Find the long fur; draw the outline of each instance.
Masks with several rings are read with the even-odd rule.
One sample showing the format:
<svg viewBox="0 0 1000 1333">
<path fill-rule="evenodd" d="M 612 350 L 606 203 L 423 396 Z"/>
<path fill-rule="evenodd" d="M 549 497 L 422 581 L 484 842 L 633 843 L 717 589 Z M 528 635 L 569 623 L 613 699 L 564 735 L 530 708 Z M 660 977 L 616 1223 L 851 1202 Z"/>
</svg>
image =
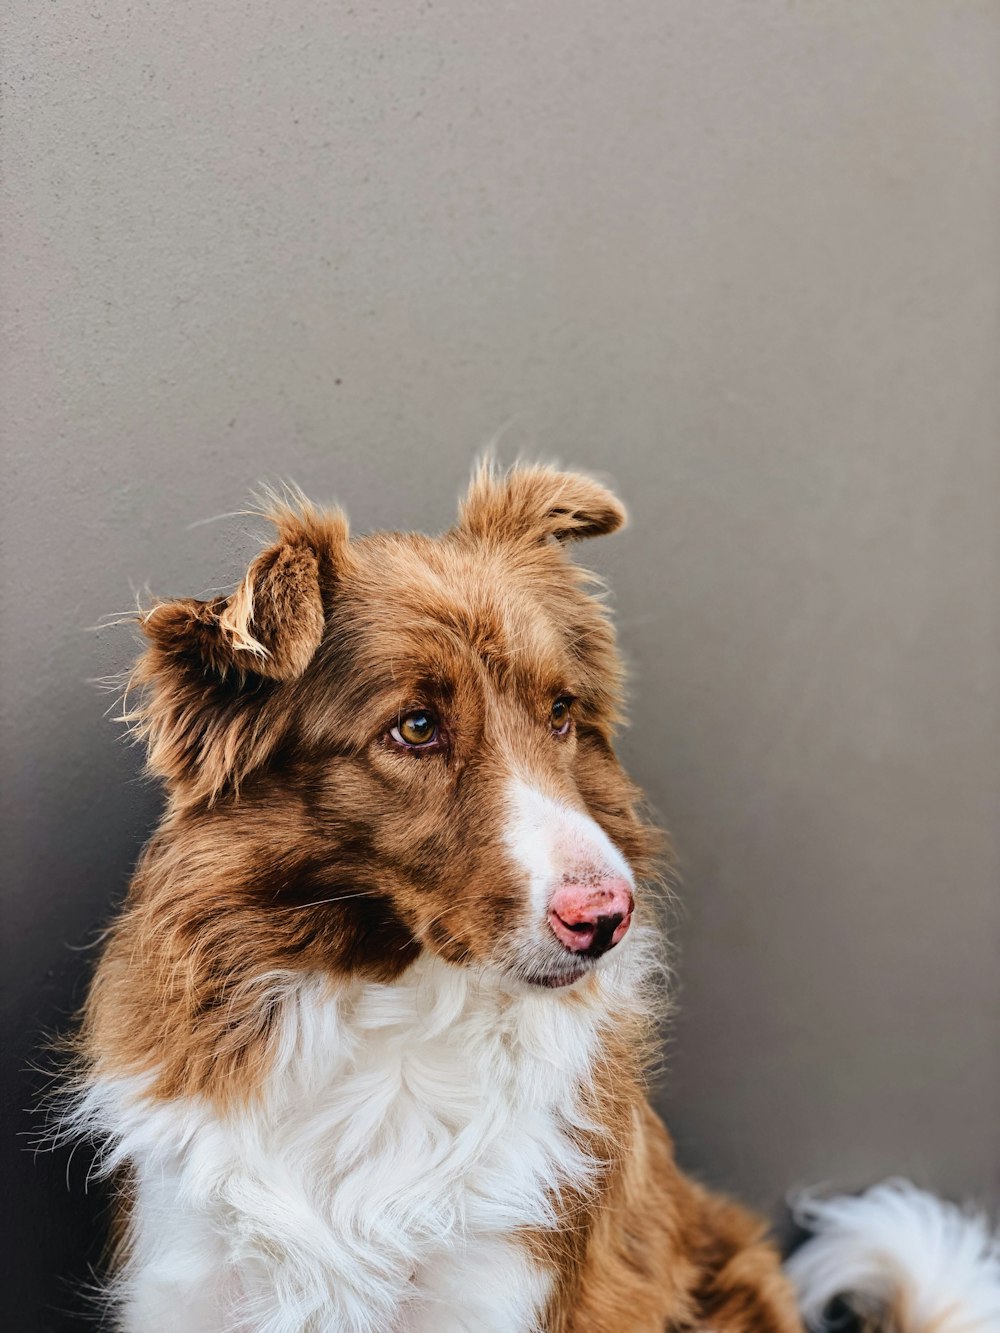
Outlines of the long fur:
<svg viewBox="0 0 1000 1333">
<path fill-rule="evenodd" d="M 835 1297 L 840 1297 L 877 1327 L 908 1333 L 996 1333 L 1000 1328 L 1000 1241 L 983 1215 L 942 1201 L 904 1181 L 894 1180 L 875 1187 L 858 1197 L 802 1198 L 796 1210 L 801 1223 L 816 1234 L 791 1257 L 786 1268 L 797 1289 L 804 1318 L 811 1328 L 824 1329 L 824 1310 Z"/>
<path fill-rule="evenodd" d="M 108 1276 L 109 1301 L 123 1333 L 753 1333 L 798 1333 L 793 1297 L 762 1222 L 683 1176 L 646 1094 L 645 1073 L 656 1022 L 659 937 L 653 894 L 662 843 L 614 752 L 623 674 L 606 608 L 566 549 L 577 540 L 613 532 L 625 521 L 620 502 L 594 479 L 538 466 L 478 473 L 452 530 L 437 538 L 388 532 L 352 539 L 342 513 L 320 511 L 299 497 L 274 509 L 275 536 L 228 597 L 161 602 L 140 618 L 148 645 L 134 672 L 131 716 L 168 803 L 102 951 L 83 1016 L 66 1133 L 95 1142 L 98 1168 L 116 1179 L 120 1242 Z M 585 948 L 553 903 L 626 903 Z M 426 746 L 409 745 L 399 727 L 418 712 L 436 720 Z"/>
<path fill-rule="evenodd" d="M 422 958 L 399 983 L 331 987 L 320 977 L 275 976 L 267 981 L 281 1014 L 273 1063 L 259 1099 L 220 1118 L 197 1096 L 152 1105 L 144 1081 L 126 1077 L 95 1080 L 77 1109 L 77 1128 L 103 1145 L 102 1172 L 128 1165 L 145 1201 L 117 1285 L 127 1327 L 165 1328 L 176 1309 L 178 1285 L 198 1288 L 203 1302 L 195 1318 L 208 1329 L 232 1326 L 287 1333 L 315 1327 L 358 1331 L 391 1327 L 403 1309 L 412 1322 L 434 1310 L 433 1328 L 463 1327 L 443 1305 L 452 1282 L 465 1282 L 462 1320 L 484 1330 L 530 1326 L 534 1306 L 549 1290 L 543 1274 L 504 1241 L 528 1217 L 544 1228 L 558 1225 L 557 1201 L 568 1185 L 588 1185 L 594 1161 L 577 1146 L 572 1135 L 599 1131 L 579 1093 L 590 1081 L 596 1039 L 622 1005 L 634 1004 L 644 968 L 631 949 L 606 970 L 585 1004 L 553 1006 L 545 993 L 509 997 L 478 974 Z M 410 1280 L 418 1269 L 424 1274 L 419 1294 Z M 239 1297 L 226 1315 L 238 1273 Z M 481 1269 L 474 1285 L 462 1273 Z"/>
</svg>

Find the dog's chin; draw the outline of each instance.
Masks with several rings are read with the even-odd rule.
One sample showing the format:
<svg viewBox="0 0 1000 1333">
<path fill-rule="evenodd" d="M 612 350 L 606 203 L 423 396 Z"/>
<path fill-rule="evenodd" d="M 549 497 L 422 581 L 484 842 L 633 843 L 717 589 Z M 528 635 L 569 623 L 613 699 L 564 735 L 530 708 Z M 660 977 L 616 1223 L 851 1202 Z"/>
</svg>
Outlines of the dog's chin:
<svg viewBox="0 0 1000 1333">
<path fill-rule="evenodd" d="M 553 989 L 562 989 L 573 985 L 590 972 L 589 967 L 568 972 L 530 975 L 524 979 L 528 985 L 534 988 Z"/>
<path fill-rule="evenodd" d="M 541 991 L 567 991 L 595 972 L 596 960 L 567 954 L 563 957 L 554 956 L 558 951 L 530 946 L 514 950 L 505 957 L 494 959 L 488 970 L 502 989 L 514 994 L 537 993 Z"/>
<path fill-rule="evenodd" d="M 594 964 L 588 960 L 581 959 L 551 964 L 548 960 L 538 965 L 519 969 L 519 980 L 530 990 L 564 990 L 572 987 L 594 971 Z"/>
</svg>

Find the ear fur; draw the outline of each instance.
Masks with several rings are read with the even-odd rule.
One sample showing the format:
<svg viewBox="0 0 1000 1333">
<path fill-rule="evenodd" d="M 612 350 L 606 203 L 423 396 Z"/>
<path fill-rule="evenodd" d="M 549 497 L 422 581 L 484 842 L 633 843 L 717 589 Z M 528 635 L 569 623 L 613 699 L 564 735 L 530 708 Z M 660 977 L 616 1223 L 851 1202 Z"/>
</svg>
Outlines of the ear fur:
<svg viewBox="0 0 1000 1333">
<path fill-rule="evenodd" d="M 280 681 L 293 679 L 303 674 L 322 639 L 324 620 L 317 553 L 306 540 L 293 538 L 273 544 L 254 560 L 239 587 L 228 597 L 204 601 L 185 599 L 161 604 L 148 611 L 142 621 L 143 632 L 160 651 L 171 655 L 195 657 L 206 667 L 223 677 L 234 671 Z"/>
<path fill-rule="evenodd" d="M 266 514 L 278 530 L 278 539 L 252 562 L 242 582 L 230 596 L 203 601 L 191 598 L 159 603 L 141 616 L 140 625 L 149 643 L 128 684 L 141 689 L 141 702 L 124 716 L 147 742 L 150 769 L 192 795 L 214 798 L 227 784 L 235 785 L 267 756 L 281 736 L 288 709 L 279 685 L 296 680 L 306 671 L 321 642 L 325 628 L 324 590 L 332 581 L 348 537 L 347 522 L 340 513 L 321 513 L 303 500 L 296 504 L 275 503 Z"/>
<path fill-rule="evenodd" d="M 605 486 L 584 474 L 560 471 L 545 465 L 517 465 L 503 474 L 487 461 L 480 466 L 460 507 L 458 531 L 482 539 L 537 544 L 552 538 L 560 543 L 614 532 L 624 524 L 627 516 L 623 505 Z"/>
</svg>

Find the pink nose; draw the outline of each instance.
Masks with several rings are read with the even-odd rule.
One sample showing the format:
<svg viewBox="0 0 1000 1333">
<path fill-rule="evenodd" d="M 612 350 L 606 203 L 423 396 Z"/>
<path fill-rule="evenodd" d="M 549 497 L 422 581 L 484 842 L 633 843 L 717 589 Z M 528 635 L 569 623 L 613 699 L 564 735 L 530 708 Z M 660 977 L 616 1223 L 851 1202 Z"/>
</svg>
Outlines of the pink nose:
<svg viewBox="0 0 1000 1333">
<path fill-rule="evenodd" d="M 597 887 L 565 883 L 555 891 L 550 903 L 548 921 L 557 939 L 569 950 L 593 957 L 602 955 L 619 942 L 629 929 L 633 907 L 632 894 L 625 880 L 606 880 Z"/>
</svg>

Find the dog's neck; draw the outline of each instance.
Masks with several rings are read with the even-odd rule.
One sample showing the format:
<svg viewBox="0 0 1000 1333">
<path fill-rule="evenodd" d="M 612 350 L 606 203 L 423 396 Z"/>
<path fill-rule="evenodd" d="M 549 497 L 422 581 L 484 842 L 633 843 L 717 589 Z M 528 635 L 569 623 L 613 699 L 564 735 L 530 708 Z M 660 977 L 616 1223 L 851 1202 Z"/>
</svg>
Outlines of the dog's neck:
<svg viewBox="0 0 1000 1333">
<path fill-rule="evenodd" d="M 629 1078 L 608 1053 L 639 1009 L 637 951 L 627 948 L 570 991 L 512 990 L 492 979 L 424 955 L 393 983 L 351 982 L 313 974 L 274 976 L 269 982 L 279 1010 L 270 1069 L 256 1097 L 223 1112 L 202 1097 L 149 1101 L 141 1080 L 100 1080 L 91 1088 L 84 1113 L 112 1146 L 106 1163 L 129 1160 L 156 1209 L 135 1215 L 135 1274 L 145 1259 L 171 1245 L 171 1199 L 184 1198 L 176 1219 L 178 1262 L 191 1262 L 193 1225 L 217 1236 L 227 1215 L 240 1215 L 241 1244 L 274 1254 L 301 1310 L 319 1311 L 335 1327 L 349 1304 L 380 1313 L 381 1327 L 392 1328 L 402 1307 L 444 1299 L 460 1256 L 464 1271 L 481 1256 L 484 1282 L 508 1284 L 511 1314 L 528 1325 L 548 1289 L 517 1235 L 554 1226 L 567 1188 L 585 1195 L 615 1154 L 616 1123 L 608 1119 L 599 1078 Z M 239 1307 L 253 1308 L 253 1272 L 228 1253 L 213 1257 L 213 1272 L 236 1265 Z M 489 1309 L 501 1298 L 489 1290 Z"/>
</svg>

